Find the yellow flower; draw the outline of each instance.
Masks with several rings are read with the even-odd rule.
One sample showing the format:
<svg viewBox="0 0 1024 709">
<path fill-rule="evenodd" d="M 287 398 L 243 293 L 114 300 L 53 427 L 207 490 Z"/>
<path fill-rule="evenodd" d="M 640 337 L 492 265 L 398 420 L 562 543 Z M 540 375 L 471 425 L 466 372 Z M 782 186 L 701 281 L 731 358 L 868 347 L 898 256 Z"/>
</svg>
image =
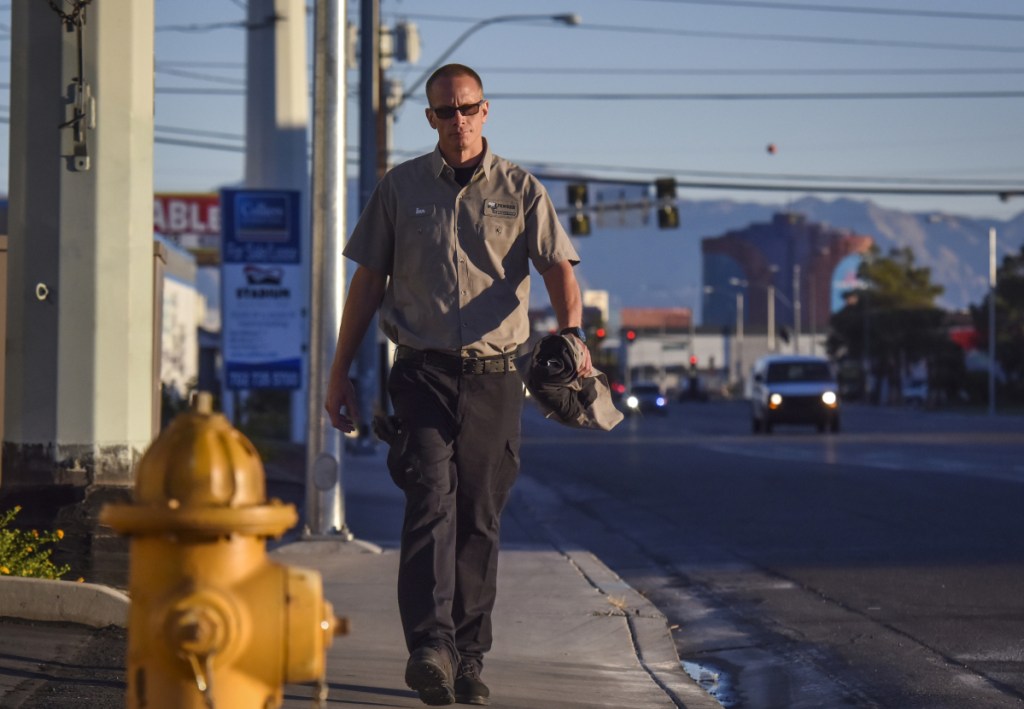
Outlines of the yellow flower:
<svg viewBox="0 0 1024 709">
<path fill-rule="evenodd" d="M 22 507 L 19 505 L 18 505 L 14 507 L 14 511 L 17 513 L 21 511 Z"/>
<path fill-rule="evenodd" d="M 25 551 L 30 553 L 34 550 L 32 546 L 26 546 L 25 549 Z"/>
<path fill-rule="evenodd" d="M 80 577 L 75 581 L 78 583 L 84 583 L 84 577 Z"/>
<path fill-rule="evenodd" d="M 8 567 L 4 566 L 0 566 L 0 574 L 10 575 L 10 570 Z"/>
<path fill-rule="evenodd" d="M 37 530 L 33 529 L 31 532 L 32 536 L 37 539 L 39 538 L 39 534 Z"/>
<path fill-rule="evenodd" d="M 58 539 L 63 539 L 64 535 L 64 534 L 63 530 L 57 528 L 56 533 Z"/>
</svg>

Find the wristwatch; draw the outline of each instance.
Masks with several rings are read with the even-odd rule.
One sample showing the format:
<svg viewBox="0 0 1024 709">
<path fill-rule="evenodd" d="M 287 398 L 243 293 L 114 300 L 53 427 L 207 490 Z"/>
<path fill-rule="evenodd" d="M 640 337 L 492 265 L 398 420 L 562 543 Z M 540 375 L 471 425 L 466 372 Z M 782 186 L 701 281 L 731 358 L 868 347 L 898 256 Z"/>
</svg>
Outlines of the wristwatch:
<svg viewBox="0 0 1024 709">
<path fill-rule="evenodd" d="M 586 342 L 586 332 L 582 327 L 576 326 L 574 327 L 569 327 L 562 329 L 559 333 L 559 335 L 573 335 L 578 338 L 582 342 Z"/>
</svg>

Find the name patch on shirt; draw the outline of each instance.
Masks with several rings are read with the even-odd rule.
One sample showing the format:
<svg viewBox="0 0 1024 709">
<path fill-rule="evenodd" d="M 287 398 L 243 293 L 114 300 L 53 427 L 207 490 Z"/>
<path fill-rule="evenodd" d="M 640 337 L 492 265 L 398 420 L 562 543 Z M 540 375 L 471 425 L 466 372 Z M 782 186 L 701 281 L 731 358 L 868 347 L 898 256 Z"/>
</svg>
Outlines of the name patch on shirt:
<svg viewBox="0 0 1024 709">
<path fill-rule="evenodd" d="M 434 212 L 434 205 L 424 205 L 422 206 L 414 206 L 412 210 L 412 217 L 424 217 L 432 215 Z"/>
<path fill-rule="evenodd" d="M 484 206 L 485 215 L 509 218 L 513 218 L 518 216 L 518 204 L 511 202 L 507 202 L 495 200 L 486 200 Z"/>
</svg>

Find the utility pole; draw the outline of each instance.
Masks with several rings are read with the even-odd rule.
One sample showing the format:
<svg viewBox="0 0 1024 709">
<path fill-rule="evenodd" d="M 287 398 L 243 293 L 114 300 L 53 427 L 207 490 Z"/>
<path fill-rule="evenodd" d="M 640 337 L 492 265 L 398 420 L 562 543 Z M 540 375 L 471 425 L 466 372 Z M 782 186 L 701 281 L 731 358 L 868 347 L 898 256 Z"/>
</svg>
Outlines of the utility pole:
<svg viewBox="0 0 1024 709">
<path fill-rule="evenodd" d="M 306 12 L 304 0 L 248 0 L 247 56 L 245 186 L 249 189 L 294 190 L 301 193 L 299 230 L 303 265 L 309 265 L 310 245 L 308 224 L 309 182 L 307 161 L 308 90 Z M 290 437 L 293 442 L 305 442 L 308 392 L 300 388 L 291 394 Z M 302 294 L 301 302 L 308 302 L 309 292 Z M 304 366 L 308 368 L 308 351 Z"/>
<path fill-rule="evenodd" d="M 365 208 L 378 181 L 378 117 L 381 112 L 379 82 L 381 77 L 379 68 L 380 52 L 379 0 L 361 0 L 359 45 L 360 49 L 359 62 L 359 133 L 360 137 L 359 188 L 359 211 Z M 359 439 L 354 452 L 372 452 L 374 443 L 370 427 L 370 419 L 375 411 L 378 373 L 378 326 L 378 317 L 375 315 L 360 346 L 356 363 L 356 379 L 359 408 L 364 420 L 357 422 Z"/>
<path fill-rule="evenodd" d="M 10 186 L 7 356 L 3 458 L 3 495 L 31 494 L 40 503 L 32 512 L 55 515 L 68 533 L 83 536 L 89 549 L 100 532 L 97 507 L 105 500 L 130 494 L 133 466 L 153 436 L 154 344 L 153 147 L 153 0 L 73 1 L 59 2 L 60 14 L 45 2 L 14 2 L 11 26 Z"/>
</svg>

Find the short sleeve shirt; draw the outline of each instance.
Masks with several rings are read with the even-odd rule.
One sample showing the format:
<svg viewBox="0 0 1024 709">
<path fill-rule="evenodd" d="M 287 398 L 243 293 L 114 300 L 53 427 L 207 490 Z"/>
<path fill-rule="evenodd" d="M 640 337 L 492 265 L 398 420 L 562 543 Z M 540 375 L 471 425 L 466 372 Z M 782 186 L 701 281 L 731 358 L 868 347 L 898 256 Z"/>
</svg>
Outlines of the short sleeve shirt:
<svg viewBox="0 0 1024 709">
<path fill-rule="evenodd" d="M 344 249 L 344 255 L 361 265 L 389 276 L 380 312 L 380 328 L 396 344 L 473 356 L 484 356 L 513 352 L 528 339 L 529 269 L 531 262 L 539 273 L 566 259 L 575 265 L 580 259 L 561 225 L 547 191 L 535 177 L 518 166 L 490 152 L 485 141 L 482 161 L 468 184 L 461 188 L 439 150 L 399 165 L 385 175 L 373 193 Z"/>
</svg>

